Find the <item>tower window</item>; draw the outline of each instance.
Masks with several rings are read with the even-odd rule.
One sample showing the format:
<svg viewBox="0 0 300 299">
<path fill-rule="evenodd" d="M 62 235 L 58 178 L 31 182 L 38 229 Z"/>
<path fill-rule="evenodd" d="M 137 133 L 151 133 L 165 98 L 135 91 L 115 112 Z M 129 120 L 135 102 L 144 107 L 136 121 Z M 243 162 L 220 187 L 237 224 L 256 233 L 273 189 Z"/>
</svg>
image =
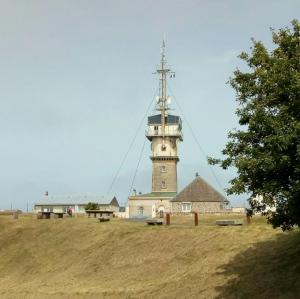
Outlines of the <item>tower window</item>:
<svg viewBox="0 0 300 299">
<path fill-rule="evenodd" d="M 165 165 L 164 165 L 162 166 L 161 167 L 161 171 L 162 173 L 167 172 L 167 169 Z"/>
<path fill-rule="evenodd" d="M 167 188 L 166 183 L 165 181 L 162 181 L 161 186 L 161 188 Z"/>
</svg>

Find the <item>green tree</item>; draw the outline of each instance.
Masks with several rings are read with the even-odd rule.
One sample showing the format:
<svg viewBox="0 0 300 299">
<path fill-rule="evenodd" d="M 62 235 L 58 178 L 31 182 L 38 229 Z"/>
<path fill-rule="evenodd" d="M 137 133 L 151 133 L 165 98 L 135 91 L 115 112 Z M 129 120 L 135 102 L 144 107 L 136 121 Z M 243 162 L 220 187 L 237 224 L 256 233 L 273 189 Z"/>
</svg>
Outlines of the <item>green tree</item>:
<svg viewBox="0 0 300 299">
<path fill-rule="evenodd" d="M 85 210 L 96 210 L 100 207 L 99 206 L 98 204 L 93 202 L 89 202 L 85 207 Z"/>
<path fill-rule="evenodd" d="M 238 106 L 236 113 L 239 119 L 240 128 L 231 131 L 228 136 L 229 140 L 223 151 L 224 159 L 209 158 L 209 164 L 218 164 L 224 169 L 234 166 L 237 170 L 237 176 L 230 182 L 230 186 L 227 190 L 227 194 L 240 194 L 246 192 L 249 196 L 249 202 L 254 211 L 259 211 L 268 215 L 268 221 L 275 227 L 281 226 L 283 230 L 290 229 L 295 225 L 300 225 L 300 81 L 300 23 L 293 19 L 291 28 L 286 27 L 278 30 L 271 29 L 274 47 L 273 51 L 268 51 L 262 42 L 252 40 L 253 44 L 250 55 L 244 52 L 238 56 L 246 62 L 249 68 L 245 73 L 237 69 L 229 82 L 236 92 Z M 277 207 L 275 212 L 267 211 L 266 206 Z M 259 195 L 263 197 L 260 201 L 253 199 Z"/>
</svg>

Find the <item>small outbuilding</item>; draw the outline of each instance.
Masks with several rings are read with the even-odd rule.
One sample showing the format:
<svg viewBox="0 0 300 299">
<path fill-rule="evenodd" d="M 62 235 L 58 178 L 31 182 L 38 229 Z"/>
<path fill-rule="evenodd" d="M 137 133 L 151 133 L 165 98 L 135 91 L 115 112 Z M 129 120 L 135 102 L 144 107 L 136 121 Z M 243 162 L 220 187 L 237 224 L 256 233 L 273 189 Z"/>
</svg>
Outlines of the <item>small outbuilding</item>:
<svg viewBox="0 0 300 299">
<path fill-rule="evenodd" d="M 86 196 L 75 195 L 71 196 L 49 195 L 47 191 L 43 197 L 42 197 L 40 201 L 34 204 L 34 210 L 36 213 L 40 212 L 63 213 L 67 213 L 68 211 L 72 211 L 72 213 L 85 214 L 85 208 L 88 203 L 91 202 L 97 203 L 99 205 L 99 209 L 103 211 L 108 211 L 119 212 L 119 205 L 118 201 L 116 197 L 110 198 L 102 196 L 90 196 L 86 195 Z"/>
<path fill-rule="evenodd" d="M 216 213 L 225 211 L 225 207 L 228 203 L 228 200 L 219 192 L 215 189 L 203 179 L 199 176 L 195 176 L 197 177 L 171 200 L 171 208 L 173 214 L 183 214 L 195 212 L 200 213 Z"/>
</svg>

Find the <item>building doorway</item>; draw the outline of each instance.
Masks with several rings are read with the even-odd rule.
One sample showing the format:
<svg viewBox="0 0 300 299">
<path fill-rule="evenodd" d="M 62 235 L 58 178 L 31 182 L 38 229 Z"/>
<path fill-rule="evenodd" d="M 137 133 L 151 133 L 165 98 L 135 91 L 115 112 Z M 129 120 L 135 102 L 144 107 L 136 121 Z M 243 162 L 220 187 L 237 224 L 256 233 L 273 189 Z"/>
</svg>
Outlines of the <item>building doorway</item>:
<svg viewBox="0 0 300 299">
<path fill-rule="evenodd" d="M 158 214 L 159 218 L 164 218 L 165 211 L 165 207 L 164 206 L 160 206 L 158 209 Z"/>
<path fill-rule="evenodd" d="M 140 206 L 138 209 L 138 217 L 143 217 L 144 215 L 144 207 Z"/>
</svg>

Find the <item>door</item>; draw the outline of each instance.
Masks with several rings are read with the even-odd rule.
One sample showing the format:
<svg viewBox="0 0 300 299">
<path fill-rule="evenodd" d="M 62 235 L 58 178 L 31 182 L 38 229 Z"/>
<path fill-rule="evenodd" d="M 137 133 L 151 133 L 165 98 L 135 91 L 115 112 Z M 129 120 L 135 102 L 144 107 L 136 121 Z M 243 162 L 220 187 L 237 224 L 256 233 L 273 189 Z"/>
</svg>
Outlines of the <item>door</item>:
<svg viewBox="0 0 300 299">
<path fill-rule="evenodd" d="M 164 218 L 165 208 L 164 206 L 160 206 L 158 209 L 158 212 L 159 218 Z"/>
</svg>

